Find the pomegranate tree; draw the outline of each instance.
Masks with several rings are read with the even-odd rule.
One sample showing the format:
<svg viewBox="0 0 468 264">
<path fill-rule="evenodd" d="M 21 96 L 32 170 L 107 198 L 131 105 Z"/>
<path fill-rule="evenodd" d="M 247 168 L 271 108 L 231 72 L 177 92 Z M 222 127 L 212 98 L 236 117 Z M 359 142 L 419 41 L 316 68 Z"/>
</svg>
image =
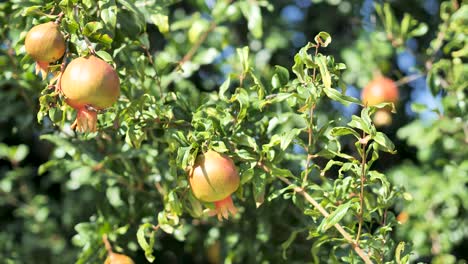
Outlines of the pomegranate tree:
<svg viewBox="0 0 468 264">
<path fill-rule="evenodd" d="M 395 82 L 389 78 L 383 77 L 378 77 L 373 80 L 363 89 L 362 94 L 362 101 L 366 106 L 371 106 L 386 102 L 389 103 L 397 103 L 399 99 L 399 93 L 398 88 Z M 380 126 L 390 125 L 392 121 L 391 113 L 389 108 L 378 109 L 373 118 L 375 125 Z"/>
<path fill-rule="evenodd" d="M 65 40 L 59 29 L 59 24 L 55 22 L 50 22 L 34 26 L 26 35 L 25 44 L 26 51 L 36 62 L 36 74 L 41 73 L 43 80 L 46 76 L 48 71 L 49 62 L 54 62 L 61 58 L 65 52 Z"/>
<path fill-rule="evenodd" d="M 72 124 L 72 128 L 82 132 L 96 132 L 97 116 L 98 111 L 112 106 L 117 100 L 120 94 L 120 83 L 118 75 L 111 65 L 92 55 L 87 57 L 81 57 L 74 60 L 68 65 L 63 74 L 60 81 L 60 88 L 66 98 L 65 102 L 77 111 L 76 121 Z"/>
<path fill-rule="evenodd" d="M 222 218 L 228 219 L 230 212 L 233 216 L 238 212 L 232 201 L 231 194 L 236 191 L 240 183 L 240 177 L 232 159 L 223 154 L 220 154 L 214 151 L 209 151 L 198 156 L 193 167 L 189 170 L 189 182 L 193 193 L 196 198 L 205 202 L 213 202 L 215 206 L 215 214 L 217 215 L 219 220 L 222 221 Z"/>
</svg>

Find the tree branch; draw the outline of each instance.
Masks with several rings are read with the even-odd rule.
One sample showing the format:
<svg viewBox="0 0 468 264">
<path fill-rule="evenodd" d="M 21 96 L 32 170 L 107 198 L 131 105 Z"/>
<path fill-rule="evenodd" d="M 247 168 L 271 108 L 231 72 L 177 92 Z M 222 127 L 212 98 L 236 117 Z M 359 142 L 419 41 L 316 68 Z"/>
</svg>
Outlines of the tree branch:
<svg viewBox="0 0 468 264">
<path fill-rule="evenodd" d="M 310 120 L 309 118 L 308 135 L 308 143 L 306 151 L 308 155 L 307 156 L 305 171 L 305 173 L 302 186 L 305 186 L 307 183 L 309 171 L 310 163 L 312 156 L 309 152 L 312 145 L 313 135 L 313 117 L 315 105 L 314 103 L 310 108 L 309 110 Z M 315 51 L 314 55 L 317 56 L 320 45 L 318 42 L 315 46 Z M 314 83 L 316 79 L 316 68 L 315 69 L 314 67 L 312 76 Z"/>
<path fill-rule="evenodd" d="M 185 62 L 190 61 L 191 59 L 204 41 L 205 41 L 209 34 L 211 32 L 216 28 L 217 24 L 215 21 L 212 21 L 209 27 L 200 37 L 197 41 L 185 55 L 179 62 L 177 67 L 176 70 L 180 70 Z"/>
<path fill-rule="evenodd" d="M 360 191 L 359 196 L 360 206 L 360 210 L 358 216 L 359 223 L 358 224 L 358 231 L 356 237 L 356 243 L 359 244 L 359 240 L 361 233 L 363 221 L 364 205 L 364 185 L 366 178 L 365 179 L 366 171 L 366 152 L 366 148 L 368 141 L 371 138 L 367 136 L 363 130 L 362 137 L 360 140 L 361 145 L 362 143 L 361 150 L 361 164 L 360 185 Z"/>
<path fill-rule="evenodd" d="M 373 264 L 369 257 L 359 246 L 353 239 L 349 233 L 338 223 L 334 225 L 335 228 L 352 247 L 354 250 L 362 259 L 366 264 Z M 326 219 L 330 214 L 312 197 L 301 187 L 295 186 L 294 189 L 295 192 L 303 196 L 305 200 L 314 206 Z M 271 174 L 271 169 L 261 162 L 258 162 L 258 166 L 266 172 Z M 276 177 L 285 183 L 289 185 L 293 185 L 293 183 L 286 178 L 281 176 L 274 176 Z"/>
</svg>

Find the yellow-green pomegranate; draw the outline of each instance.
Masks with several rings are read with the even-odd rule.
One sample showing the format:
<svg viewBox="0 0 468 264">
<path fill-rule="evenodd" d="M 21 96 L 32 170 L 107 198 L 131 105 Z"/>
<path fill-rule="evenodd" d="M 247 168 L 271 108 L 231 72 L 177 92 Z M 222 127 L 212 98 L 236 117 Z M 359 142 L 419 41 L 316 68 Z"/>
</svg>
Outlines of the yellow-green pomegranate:
<svg viewBox="0 0 468 264">
<path fill-rule="evenodd" d="M 196 198 L 205 202 L 211 202 L 215 203 L 216 213 L 220 221 L 223 218 L 228 219 L 229 213 L 235 215 L 237 210 L 232 201 L 231 194 L 236 191 L 240 183 L 240 177 L 233 161 L 228 156 L 212 151 L 207 152 L 198 156 L 193 167 L 189 170 L 189 182 L 193 193 Z"/>
<path fill-rule="evenodd" d="M 27 34 L 25 40 L 25 45 L 26 51 L 36 62 L 36 73 L 41 72 L 44 79 L 46 76 L 49 63 L 54 62 L 61 58 L 64 54 L 66 49 L 65 40 L 59 28 L 59 24 L 52 22 L 46 23 L 34 26 Z"/>
<path fill-rule="evenodd" d="M 72 107 L 77 110 L 77 117 L 75 123 L 71 126 L 82 132 L 92 132 L 96 131 L 97 119 L 97 110 L 102 110 L 111 106 L 116 102 L 120 94 L 120 83 L 118 75 L 112 66 L 100 59 L 92 55 L 87 57 L 81 57 L 74 60 L 68 65 L 63 74 L 60 81 L 60 88 L 66 98 L 66 102 Z"/>
</svg>

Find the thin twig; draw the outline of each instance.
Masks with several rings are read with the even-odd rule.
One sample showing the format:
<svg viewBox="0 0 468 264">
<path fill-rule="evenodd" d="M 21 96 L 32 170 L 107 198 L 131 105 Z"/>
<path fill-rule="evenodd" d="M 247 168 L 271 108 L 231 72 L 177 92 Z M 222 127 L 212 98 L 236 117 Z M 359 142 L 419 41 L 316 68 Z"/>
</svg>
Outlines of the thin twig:
<svg viewBox="0 0 468 264">
<path fill-rule="evenodd" d="M 308 155 L 307 156 L 305 171 L 305 174 L 303 180 L 303 185 L 304 187 L 307 183 L 309 171 L 310 161 L 311 163 L 312 156 L 309 152 L 312 145 L 313 135 L 313 117 L 315 105 L 314 103 L 310 108 L 309 111 L 309 115 L 310 115 L 309 119 L 308 134 L 308 143 L 306 151 Z M 315 46 L 315 57 L 317 56 L 319 47 L 321 45 L 317 43 Z M 316 67 L 315 69 L 314 67 L 312 77 L 314 82 L 316 79 Z"/>
<path fill-rule="evenodd" d="M 102 239 L 106 249 L 108 253 L 109 254 L 113 253 L 112 247 L 110 243 L 106 234 L 104 234 L 103 236 L 102 234 Z"/>
<path fill-rule="evenodd" d="M 424 76 L 424 74 L 422 73 L 417 73 L 415 74 L 406 76 L 402 78 L 395 82 L 396 86 L 400 86 L 413 81 L 418 79 Z"/>
<path fill-rule="evenodd" d="M 156 73 L 153 77 L 153 79 L 155 79 L 159 88 L 160 93 L 162 100 L 163 98 L 163 92 L 160 78 L 157 72 L 156 67 L 154 63 L 153 59 L 148 47 L 141 45 L 141 46 L 145 52 L 145 53 L 148 58 L 149 63 L 152 65 Z"/>
<path fill-rule="evenodd" d="M 91 41 L 83 34 L 83 30 L 81 26 L 79 26 L 79 30 L 84 39 L 87 46 L 89 50 L 92 55 L 96 55 L 96 52 L 93 46 L 92 45 Z M 79 21 L 79 7 L 77 6 L 74 7 L 74 12 L 75 20 L 78 21 Z"/>
<path fill-rule="evenodd" d="M 312 146 L 313 132 L 313 117 L 315 105 L 316 104 L 312 105 L 309 111 L 310 118 L 309 122 L 308 133 L 308 144 L 306 152 L 308 153 L 306 163 L 305 174 L 303 180 L 303 185 L 304 187 L 307 183 L 309 171 L 310 162 L 311 162 L 313 155 L 312 156 L 309 152 L 310 147 Z"/>
<path fill-rule="evenodd" d="M 93 46 L 92 45 L 91 41 L 85 36 L 83 34 L 83 37 L 88 48 L 91 54 L 95 56 L 96 54 L 96 52 Z"/>
<path fill-rule="evenodd" d="M 360 205 L 360 210 L 358 216 L 359 223 L 358 224 L 358 229 L 356 237 L 356 243 L 359 244 L 359 241 L 361 233 L 363 221 L 364 207 L 364 186 L 365 180 L 366 168 L 365 166 L 367 161 L 366 160 L 367 157 L 366 152 L 366 148 L 368 140 L 368 138 L 365 133 L 364 130 L 360 141 L 361 145 L 361 165 L 360 186 L 360 191 L 359 195 Z"/>
<path fill-rule="evenodd" d="M 362 259 L 366 264 L 371 264 L 373 263 L 365 252 L 359 246 L 353 239 L 349 233 L 345 231 L 343 227 L 338 223 L 334 225 L 337 230 L 352 247 L 354 250 Z M 295 192 L 303 196 L 306 200 L 308 202 L 314 206 L 325 218 L 329 217 L 329 213 L 312 197 L 301 187 L 295 186 L 294 189 Z M 271 170 L 264 163 L 260 162 L 256 164 L 266 172 L 271 174 Z M 286 178 L 281 176 L 275 176 L 279 179 L 289 185 L 294 184 Z"/>
<path fill-rule="evenodd" d="M 64 13 L 62 12 L 60 13 L 59 13 L 57 18 L 54 23 L 56 24 L 60 24 L 62 19 L 64 15 Z"/>
<path fill-rule="evenodd" d="M 191 48 L 179 62 L 177 68 L 176 66 L 176 70 L 180 70 L 185 62 L 190 61 L 191 59 L 195 54 L 201 45 L 206 39 L 211 32 L 215 29 L 218 24 L 213 20 L 210 24 L 208 28 L 199 38 Z M 232 1 L 233 0 L 226 0 L 228 6 Z"/>
<path fill-rule="evenodd" d="M 180 70 L 185 62 L 190 61 L 191 59 L 204 41 L 205 41 L 209 34 L 211 32 L 216 28 L 217 24 L 214 20 L 210 24 L 209 28 L 204 32 L 191 48 L 179 62 L 177 68 L 176 66 L 176 70 Z"/>
</svg>

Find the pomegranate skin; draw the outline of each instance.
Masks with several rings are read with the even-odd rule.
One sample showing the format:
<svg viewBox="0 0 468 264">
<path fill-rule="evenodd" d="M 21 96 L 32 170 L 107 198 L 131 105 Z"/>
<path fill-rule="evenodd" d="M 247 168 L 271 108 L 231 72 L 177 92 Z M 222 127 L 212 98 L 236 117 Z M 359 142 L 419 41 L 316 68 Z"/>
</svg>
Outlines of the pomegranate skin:
<svg viewBox="0 0 468 264">
<path fill-rule="evenodd" d="M 134 264 L 133 260 L 129 257 L 123 254 L 113 253 L 111 253 L 106 259 L 104 263 L 105 264 Z"/>
<path fill-rule="evenodd" d="M 399 93 L 398 88 L 394 81 L 388 78 L 384 77 L 379 77 L 370 82 L 362 91 L 362 102 L 367 105 L 371 106 L 385 102 L 394 103 L 398 101 L 399 97 Z"/>
<path fill-rule="evenodd" d="M 68 104 L 76 109 L 81 108 L 87 105 L 91 106 L 96 109 L 101 110 L 112 106 L 117 100 L 120 94 L 120 83 L 119 78 L 115 70 L 106 62 L 94 56 L 87 57 L 81 57 L 74 60 L 67 66 L 61 78 L 61 82 L 60 86 L 63 93 L 66 96 Z"/>
<path fill-rule="evenodd" d="M 25 45 L 26 51 L 35 61 L 47 63 L 56 61 L 62 57 L 66 49 L 65 44 L 65 40 L 62 34 L 59 29 L 59 25 L 53 22 L 47 22 L 49 23 L 40 24 L 33 27 L 27 34 L 25 40 Z"/>
<path fill-rule="evenodd" d="M 198 199 L 205 202 L 216 202 L 224 200 L 238 189 L 240 182 L 240 178 L 234 163 L 228 156 L 213 151 L 210 151 L 198 156 L 194 165 L 189 174 L 189 182 L 194 196 Z"/>
</svg>

